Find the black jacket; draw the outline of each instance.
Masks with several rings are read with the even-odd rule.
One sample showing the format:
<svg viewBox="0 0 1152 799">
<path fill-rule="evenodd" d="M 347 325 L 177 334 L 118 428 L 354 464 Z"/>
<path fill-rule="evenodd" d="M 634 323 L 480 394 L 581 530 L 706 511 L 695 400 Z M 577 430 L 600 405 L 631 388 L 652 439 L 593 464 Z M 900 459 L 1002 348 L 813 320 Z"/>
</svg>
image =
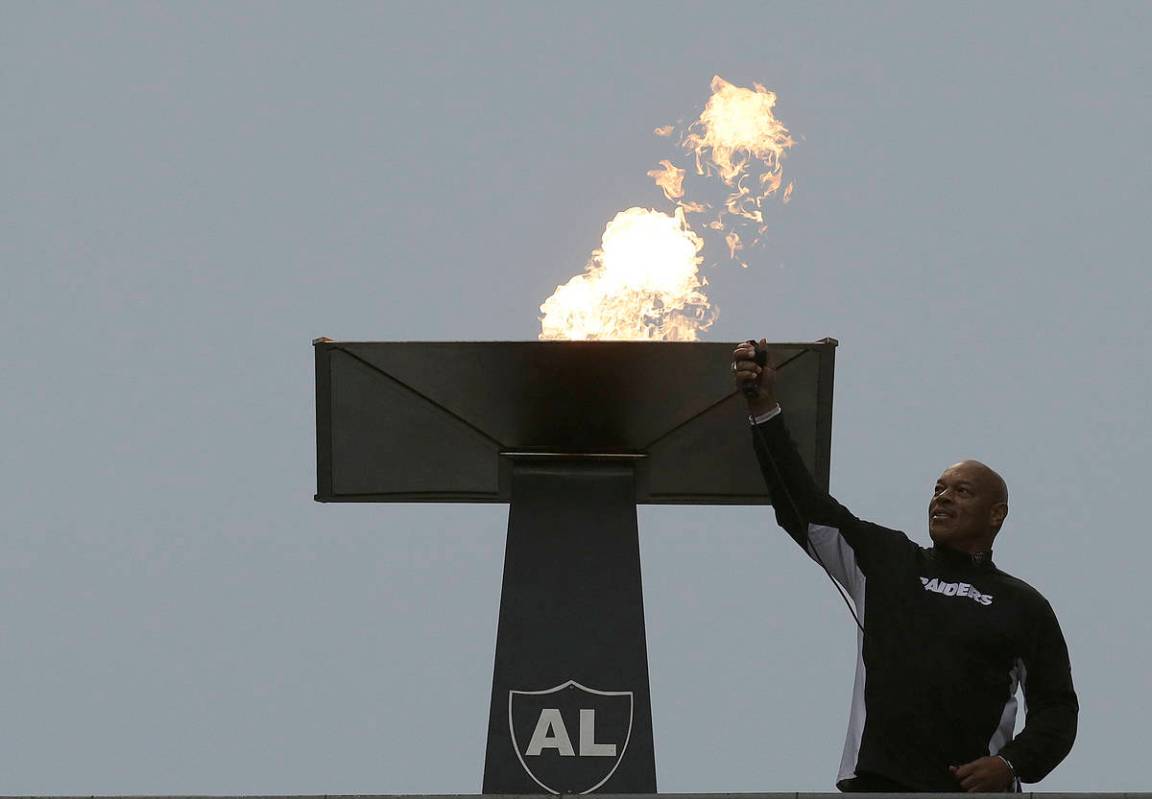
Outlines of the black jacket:
<svg viewBox="0 0 1152 799">
<path fill-rule="evenodd" d="M 1039 782 L 1068 754 L 1075 736 L 1078 710 L 1066 645 L 1053 610 L 1041 594 L 1026 583 L 999 570 L 990 560 L 943 548 L 921 548 L 901 532 L 860 520 L 815 485 L 778 414 L 752 430 L 755 449 L 770 490 L 779 525 L 812 557 L 821 561 L 851 596 L 865 631 L 858 636 L 858 655 L 852 711 L 837 786 L 852 791 L 855 778 L 877 777 L 920 791 L 961 791 L 947 768 L 999 753 L 1011 763 L 1022 782 Z M 1018 687 L 1023 689 L 1027 726 L 1013 739 Z"/>
</svg>

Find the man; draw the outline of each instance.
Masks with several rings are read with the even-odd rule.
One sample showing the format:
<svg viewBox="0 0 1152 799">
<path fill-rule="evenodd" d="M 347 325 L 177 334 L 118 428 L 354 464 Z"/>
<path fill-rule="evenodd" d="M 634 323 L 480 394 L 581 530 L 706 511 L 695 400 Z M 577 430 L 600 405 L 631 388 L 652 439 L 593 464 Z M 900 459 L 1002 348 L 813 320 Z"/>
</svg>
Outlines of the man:
<svg viewBox="0 0 1152 799">
<path fill-rule="evenodd" d="M 1064 638 L 1050 605 L 1033 587 L 999 570 L 992 561 L 992 544 L 1008 512 L 1008 489 L 998 474 L 978 461 L 964 461 L 946 469 L 937 482 L 928 506 L 931 548 L 921 548 L 900 532 L 858 519 L 815 485 L 784 426 L 784 412 L 775 399 L 775 370 L 755 364 L 755 347 L 750 341 L 734 349 L 732 369 L 737 386 L 748 388 L 754 447 L 771 494 L 778 523 L 815 560 L 819 561 L 851 596 L 861 626 L 852 710 L 837 785 L 843 791 L 1011 791 L 1044 777 L 1068 754 L 1075 736 L 1078 710 Z M 1018 686 L 1024 690 L 1027 726 L 1013 739 Z"/>
</svg>

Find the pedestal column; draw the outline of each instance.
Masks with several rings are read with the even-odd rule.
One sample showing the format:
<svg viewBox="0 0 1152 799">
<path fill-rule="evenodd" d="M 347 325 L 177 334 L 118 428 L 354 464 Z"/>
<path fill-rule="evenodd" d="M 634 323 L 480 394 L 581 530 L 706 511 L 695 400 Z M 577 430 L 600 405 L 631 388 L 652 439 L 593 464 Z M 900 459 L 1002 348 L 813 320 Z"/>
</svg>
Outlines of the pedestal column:
<svg viewBox="0 0 1152 799">
<path fill-rule="evenodd" d="M 484 793 L 587 793 L 656 793 L 656 785 L 634 481 L 633 461 L 626 457 L 605 459 L 534 455 L 513 459 L 510 509 L 483 786 Z"/>
</svg>

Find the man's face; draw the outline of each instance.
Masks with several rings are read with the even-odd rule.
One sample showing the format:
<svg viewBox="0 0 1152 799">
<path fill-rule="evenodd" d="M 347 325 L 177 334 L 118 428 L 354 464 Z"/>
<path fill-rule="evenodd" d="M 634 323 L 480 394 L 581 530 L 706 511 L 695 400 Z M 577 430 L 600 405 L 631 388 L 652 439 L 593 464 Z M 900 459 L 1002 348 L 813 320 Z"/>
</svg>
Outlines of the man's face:
<svg viewBox="0 0 1152 799">
<path fill-rule="evenodd" d="M 929 532 L 934 543 L 962 551 L 975 552 L 990 549 L 994 538 L 1007 512 L 1006 493 L 998 476 L 987 467 L 975 461 L 966 461 L 952 466 L 945 470 L 936 483 L 929 507 Z"/>
</svg>

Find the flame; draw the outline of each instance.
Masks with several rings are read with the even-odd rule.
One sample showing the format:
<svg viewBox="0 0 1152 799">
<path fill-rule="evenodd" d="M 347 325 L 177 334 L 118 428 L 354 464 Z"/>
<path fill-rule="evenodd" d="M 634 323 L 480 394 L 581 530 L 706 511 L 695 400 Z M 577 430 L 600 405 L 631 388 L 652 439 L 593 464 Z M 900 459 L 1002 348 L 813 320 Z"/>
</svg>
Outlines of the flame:
<svg viewBox="0 0 1152 799">
<path fill-rule="evenodd" d="M 659 161 L 664 169 L 656 170 L 650 170 L 647 174 L 652 177 L 668 199 L 675 200 L 682 198 L 684 194 L 683 183 L 686 170 L 677 167 L 667 160 Z"/>
<path fill-rule="evenodd" d="M 698 271 L 703 240 L 686 224 L 683 210 L 678 208 L 672 216 L 656 210 L 634 207 L 617 214 L 604 231 L 601 248 L 594 252 L 584 272 L 561 286 L 539 307 L 543 313 L 541 339 L 692 340 L 711 325 L 716 316 L 702 290 L 706 282 Z"/>
<path fill-rule="evenodd" d="M 765 201 L 782 186 L 782 159 L 794 142 L 786 128 L 773 115 L 777 95 L 757 83 L 750 89 L 737 86 L 716 75 L 711 80 L 712 93 L 698 119 L 688 126 L 680 144 L 694 158 L 697 176 L 718 177 L 729 193 L 714 205 L 686 194 L 687 170 L 666 159 L 647 173 L 675 208 L 673 215 L 637 206 L 621 212 L 605 227 L 600 248 L 594 251 L 583 272 L 557 288 L 541 307 L 542 339 L 694 340 L 714 322 L 716 314 L 703 290 L 708 282 L 698 273 L 704 241 L 686 221 L 686 214 L 707 215 L 697 221 L 709 239 L 723 237 L 728 256 L 747 268 L 745 249 L 760 244 L 767 229 L 764 216 Z M 674 125 L 655 128 L 655 135 L 667 138 L 677 132 Z M 791 199 L 794 184 L 788 183 L 782 194 L 784 204 Z"/>
<path fill-rule="evenodd" d="M 777 95 L 757 83 L 753 89 L 737 87 L 716 74 L 711 81 L 712 94 L 698 120 L 691 125 L 683 145 L 695 155 L 698 175 L 717 173 L 726 185 L 735 187 L 753 159 L 764 163 L 769 170 L 760 176 L 761 183 L 768 183 L 767 195 L 779 188 L 781 161 L 785 152 L 794 143 L 787 130 L 773 115 Z"/>
<path fill-rule="evenodd" d="M 739 234 L 731 230 L 726 236 L 725 239 L 729 249 L 729 254 L 731 258 L 735 258 L 736 251 L 743 249 L 743 246 Z"/>
</svg>

